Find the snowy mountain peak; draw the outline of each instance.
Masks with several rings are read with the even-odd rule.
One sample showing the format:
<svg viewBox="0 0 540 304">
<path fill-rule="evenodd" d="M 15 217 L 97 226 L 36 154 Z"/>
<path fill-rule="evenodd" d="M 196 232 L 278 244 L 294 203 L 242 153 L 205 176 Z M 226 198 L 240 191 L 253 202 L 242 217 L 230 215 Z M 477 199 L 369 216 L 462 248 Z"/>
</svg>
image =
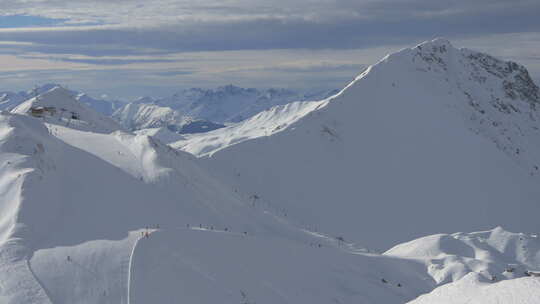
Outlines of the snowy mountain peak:
<svg viewBox="0 0 540 304">
<path fill-rule="evenodd" d="M 113 113 L 112 117 L 128 130 L 138 130 L 150 128 L 165 128 L 176 133 L 193 133 L 206 132 L 220 128 L 225 126 L 207 121 L 198 119 L 194 119 L 168 107 L 159 106 L 154 104 L 138 103 L 133 102 L 123 106 Z"/>
<path fill-rule="evenodd" d="M 437 39 L 432 41 L 426 42 L 421 44 L 416 47 L 418 56 L 428 63 L 438 65 L 446 71 L 451 61 L 451 55 L 459 51 L 472 67 L 471 74 L 472 80 L 480 84 L 486 83 L 487 78 L 481 74 L 485 72 L 503 80 L 503 88 L 506 96 L 514 100 L 519 99 L 533 103 L 539 103 L 540 101 L 538 86 L 534 84 L 526 68 L 523 66 L 511 61 L 504 61 L 496 58 L 484 53 L 472 51 L 467 49 L 455 49 L 447 39 Z"/>
<path fill-rule="evenodd" d="M 485 230 L 499 224 L 517 231 L 531 231 L 537 228 L 533 214 L 539 211 L 537 201 L 540 166 L 540 116 L 536 108 L 537 88 L 527 75 L 526 69 L 514 63 L 502 61 L 478 52 L 453 47 L 447 40 L 437 39 L 389 55 L 366 70 L 341 92 L 320 102 L 295 103 L 265 111 L 241 123 L 208 133 L 187 137 L 170 145 L 199 156 L 236 187 L 250 193 L 255 193 L 280 209 L 288 208 L 287 216 L 303 223 L 317 223 L 319 229 L 338 235 L 348 232 L 359 243 L 378 248 L 388 246 L 380 240 L 418 237 L 431 225 L 439 227 L 437 231 L 453 231 L 456 220 L 469 231 Z M 441 218 L 438 208 L 445 209 L 445 216 Z M 385 234 L 384 238 L 371 238 L 374 233 L 378 235 Z M 407 217 L 418 219 L 413 226 Z M 516 212 L 515 207 L 528 212 Z M 322 220 L 318 214 L 326 214 Z M 422 213 L 421 220 L 416 212 Z"/>
<path fill-rule="evenodd" d="M 431 93 L 433 102 L 440 103 L 459 112 L 468 127 L 474 132 L 481 135 L 494 143 L 533 175 L 538 173 L 540 166 L 540 143 L 525 138 L 540 136 L 540 114 L 537 109 L 540 99 L 539 87 L 534 83 L 525 67 L 512 61 L 503 61 L 487 54 L 463 48 L 455 48 L 448 40 L 439 38 L 389 55 L 368 69 L 347 88 L 353 90 L 356 82 L 362 82 L 363 77 L 375 77 L 382 88 L 388 86 L 395 90 L 404 90 L 404 84 L 409 82 L 405 77 L 414 77 L 416 84 Z"/>
<path fill-rule="evenodd" d="M 11 112 L 14 113 L 28 115 L 42 119 L 46 122 L 51 124 L 67 126 L 76 129 L 101 133 L 108 133 L 122 129 L 119 125 L 111 119 L 97 112 L 76 100 L 76 98 L 72 92 L 60 86 L 55 86 L 50 90 L 28 100 L 14 108 Z"/>
</svg>

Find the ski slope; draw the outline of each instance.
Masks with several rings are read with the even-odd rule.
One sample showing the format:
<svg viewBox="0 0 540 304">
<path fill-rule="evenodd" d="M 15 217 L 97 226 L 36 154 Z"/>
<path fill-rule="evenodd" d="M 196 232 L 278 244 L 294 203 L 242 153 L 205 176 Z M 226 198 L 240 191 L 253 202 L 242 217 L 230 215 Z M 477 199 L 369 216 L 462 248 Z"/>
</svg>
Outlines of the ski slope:
<svg viewBox="0 0 540 304">
<path fill-rule="evenodd" d="M 230 188 L 214 178 L 198 165 L 194 157 L 186 153 L 176 151 L 150 137 L 118 131 L 104 133 L 110 125 L 101 115 L 87 108 L 76 113 L 80 104 L 60 92 L 52 91 L 39 96 L 36 102 L 48 106 L 73 110 L 80 119 L 77 125 L 53 115 L 40 118 L 31 117 L 22 106 L 12 113 L 0 113 L 0 147 L 2 162 L 0 181 L 2 199 L 0 225 L 0 252 L 10 252 L 0 262 L 4 271 L 0 274 L 1 294 L 8 298 L 7 303 L 47 303 L 44 296 L 38 300 L 38 295 L 45 295 L 55 303 L 117 303 L 123 293 L 118 268 L 131 251 L 132 234 L 146 227 L 158 224 L 164 227 L 179 227 L 187 223 L 211 225 L 255 233 L 302 240 L 310 237 L 295 228 L 253 208 Z M 35 275 L 25 268 L 27 263 L 34 269 Z M 10 286 L 35 286 L 23 289 Z M 10 269 L 18 269 L 15 276 Z"/>
<path fill-rule="evenodd" d="M 481 295 L 490 294 L 490 301 L 477 303 L 498 303 L 495 299 L 507 299 L 501 303 L 530 303 L 537 291 L 520 293 L 538 284 L 540 279 L 523 276 L 523 269 L 538 269 L 540 265 L 540 241 L 538 237 L 508 232 L 499 227 L 485 232 L 452 234 L 455 242 L 439 242 L 439 247 L 434 246 L 433 239 L 444 239 L 439 235 L 430 236 L 399 245 L 383 255 L 352 250 L 345 244 L 334 246 L 320 241 L 294 242 L 285 239 L 261 237 L 255 234 L 244 234 L 240 231 L 190 227 L 168 230 L 158 230 L 150 234 L 149 238 L 141 238 L 134 251 L 131 263 L 129 299 L 134 303 L 217 303 L 406 303 L 443 303 L 439 293 L 449 294 L 454 303 L 466 303 L 472 296 L 482 300 Z M 473 257 L 463 250 L 466 245 L 477 251 L 477 255 Z M 491 293 L 504 285 L 507 291 L 501 291 L 497 296 Z M 512 273 L 506 272 L 510 264 L 515 268 Z M 520 237 L 524 240 L 518 247 L 515 243 Z M 532 259 L 521 256 L 526 251 Z M 448 280 L 441 280 L 443 273 L 448 276 Z M 490 278 L 495 275 L 499 276 L 495 281 Z M 433 289 L 431 293 L 422 295 Z"/>
<path fill-rule="evenodd" d="M 129 296 L 131 303 L 373 303 L 403 303 L 433 288 L 433 282 L 415 262 L 377 255 L 352 254 L 326 245 L 320 248 L 314 244 L 293 242 L 279 238 L 263 238 L 251 234 L 245 235 L 240 231 L 216 231 L 192 229 L 179 229 L 152 233 L 148 239 L 144 238 L 139 241 L 133 256 Z M 381 282 L 386 277 L 387 283 Z"/>
</svg>

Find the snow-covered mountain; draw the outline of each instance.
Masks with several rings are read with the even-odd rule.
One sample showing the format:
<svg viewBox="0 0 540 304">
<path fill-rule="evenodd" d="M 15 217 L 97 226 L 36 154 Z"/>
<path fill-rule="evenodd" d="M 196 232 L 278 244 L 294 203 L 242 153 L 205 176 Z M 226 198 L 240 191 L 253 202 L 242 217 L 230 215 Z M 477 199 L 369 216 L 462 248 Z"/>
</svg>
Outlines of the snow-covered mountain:
<svg viewBox="0 0 540 304">
<path fill-rule="evenodd" d="M 23 102 L 45 92 L 46 92 L 53 88 L 59 85 L 55 84 L 49 83 L 50 84 L 45 84 L 41 86 L 36 87 L 30 90 L 17 92 L 9 92 L 11 91 L 0 92 L 0 110 L 4 110 L 9 111 Z"/>
<path fill-rule="evenodd" d="M 535 161 L 536 111 L 538 88 L 531 84 L 523 68 L 466 50 L 456 50 L 443 40 L 436 40 L 389 56 L 375 65 L 337 95 L 319 102 L 300 102 L 274 108 L 241 123 L 201 135 L 181 135 L 160 127 L 129 133 L 111 119 L 85 106 L 69 91 L 57 86 L 17 106 L 10 112 L 0 111 L 0 303 L 347 303 L 446 303 L 466 303 L 487 298 L 506 303 L 536 303 L 540 264 L 540 239 L 537 232 L 538 178 L 530 167 Z M 204 157 L 199 158 L 158 141 L 154 136 L 180 141 L 173 144 Z M 488 226 L 483 232 L 440 234 Z M 394 246 L 382 254 L 371 249 Z M 497 225 L 528 233 L 510 233 Z M 513 138 L 515 129 L 522 131 L 520 140 Z"/>
<path fill-rule="evenodd" d="M 24 92 L 20 92 L 16 93 L 7 91 L 5 92 L 0 92 L 0 110 L 9 110 L 13 108 L 29 98 L 27 94 Z"/>
<path fill-rule="evenodd" d="M 183 90 L 173 96 L 166 98 L 142 97 L 130 103 L 114 100 L 96 99 L 85 93 L 72 90 L 68 90 L 75 99 L 103 115 L 112 117 L 124 127 L 131 130 L 140 130 L 146 128 L 168 128 L 174 132 L 181 133 L 195 133 L 206 132 L 223 127 L 224 123 L 241 121 L 273 106 L 286 104 L 294 101 L 307 100 L 320 100 L 337 93 L 337 90 L 313 90 L 304 92 L 285 89 L 271 89 L 261 90 L 250 88 L 242 88 L 229 85 L 213 89 L 192 88 Z M 60 85 L 49 83 L 27 91 L 17 92 L 0 92 L 0 109 L 9 111 L 23 102 Z"/>
<path fill-rule="evenodd" d="M 0 92 L 0 110 L 4 110 L 9 111 L 23 102 L 27 100 L 35 97 L 40 94 L 44 93 L 56 87 L 62 86 L 58 84 L 49 83 L 39 86 L 27 91 L 16 92 Z M 110 117 L 114 111 L 124 105 L 125 103 L 118 101 L 97 99 L 90 96 L 85 93 L 81 93 L 73 90 L 68 90 L 75 98 L 75 99 L 98 112 Z"/>
<path fill-rule="evenodd" d="M 28 115 L 39 118 L 48 123 L 58 125 L 67 126 L 81 130 L 102 133 L 108 133 L 122 129 L 117 123 L 110 118 L 87 107 L 76 99 L 72 92 L 57 85 L 48 91 L 26 101 L 15 107 L 10 111 L 13 113 Z"/>
<path fill-rule="evenodd" d="M 199 156 L 222 179 L 241 191 L 257 198 L 256 202 L 287 215 L 288 219 L 309 229 L 316 229 L 375 248 L 383 249 L 403 240 L 428 234 L 460 230 L 477 231 L 500 225 L 519 231 L 534 231 L 540 229 L 536 217 L 540 212 L 538 167 L 540 163 L 540 125 L 538 88 L 531 80 L 525 68 L 513 62 L 505 62 L 484 54 L 465 49 L 456 49 L 446 40 L 438 39 L 390 55 L 369 68 L 338 94 L 323 101 L 298 103 L 274 108 L 239 124 L 204 134 L 190 136 L 171 145 Z"/>
<path fill-rule="evenodd" d="M 213 89 L 208 89 L 194 88 L 183 90 L 170 97 L 161 99 L 156 99 L 148 97 L 137 100 L 136 103 L 151 103 L 172 108 L 192 117 L 220 123 L 237 122 L 244 120 L 256 114 L 273 106 L 286 104 L 294 101 L 317 100 L 323 99 L 338 92 L 331 90 L 322 90 L 306 92 L 284 89 L 269 89 L 261 90 L 253 88 L 243 88 L 231 85 L 229 85 Z"/>
<path fill-rule="evenodd" d="M 96 111 L 107 116 L 112 116 L 113 113 L 120 108 L 126 104 L 120 101 L 110 100 L 97 99 L 92 97 L 85 93 L 74 92 L 75 99 Z"/>
<path fill-rule="evenodd" d="M 381 299 L 389 303 L 401 303 L 431 290 L 435 285 L 418 262 L 379 255 L 365 254 L 348 244 L 320 234 L 301 230 L 288 223 L 285 218 L 255 207 L 239 193 L 213 177 L 189 154 L 176 151 L 146 135 L 135 135 L 119 131 L 108 134 L 79 130 L 28 115 L 2 112 L 0 116 L 0 164 L 0 187 L 2 195 L 0 232 L 0 302 L 6 303 L 166 303 L 195 301 L 209 303 L 217 299 L 233 303 L 237 301 L 267 303 L 295 300 L 300 302 L 323 303 L 336 299 L 342 302 Z M 41 95 L 43 100 L 64 92 L 58 88 Z M 398 282 L 411 282 L 405 289 Z M 297 287 L 306 291 L 298 294 Z"/>
<path fill-rule="evenodd" d="M 138 130 L 152 128 L 165 128 L 176 133 L 198 133 L 211 131 L 225 126 L 211 122 L 199 119 L 194 119 L 168 107 L 163 107 L 152 104 L 140 103 L 128 103 L 113 113 L 112 117 L 128 130 Z"/>
</svg>

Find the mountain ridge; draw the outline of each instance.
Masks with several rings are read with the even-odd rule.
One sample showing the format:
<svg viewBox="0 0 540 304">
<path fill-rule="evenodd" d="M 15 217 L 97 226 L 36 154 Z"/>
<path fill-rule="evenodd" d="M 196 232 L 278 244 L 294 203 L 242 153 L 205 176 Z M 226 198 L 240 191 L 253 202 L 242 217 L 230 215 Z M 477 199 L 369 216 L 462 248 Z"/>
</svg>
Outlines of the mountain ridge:
<svg viewBox="0 0 540 304">
<path fill-rule="evenodd" d="M 373 240 L 369 233 L 384 234 L 386 239 L 414 238 L 426 233 L 427 226 L 440 228 L 429 232 L 453 231 L 458 217 L 462 218 L 465 230 L 476 231 L 502 224 L 519 231 L 530 231 L 535 229 L 533 213 L 540 212 L 535 200 L 540 147 L 535 139 L 538 135 L 538 112 L 527 98 L 536 94 L 519 94 L 520 83 L 530 83 L 524 68 L 498 60 L 493 62 L 506 73 L 497 75 L 498 68 L 488 72 L 479 63 L 491 57 L 469 58 L 480 53 L 452 47 L 447 40 L 437 39 L 387 56 L 361 74 L 342 91 L 305 111 L 301 106 L 296 114 L 291 111 L 284 122 L 279 107 L 259 114 L 255 127 L 261 131 L 245 140 L 245 133 L 238 132 L 239 124 L 204 134 L 190 136 L 170 145 L 197 155 L 220 179 L 229 181 L 231 186 L 260 197 L 259 201 L 285 211 L 289 218 L 309 227 L 315 225 L 333 235 L 352 234 L 356 242 L 377 248 L 385 247 L 379 239 Z M 444 208 L 449 217 L 439 218 L 436 208 Z M 407 232 L 406 216 L 417 219 Z M 427 210 L 425 216 L 418 220 L 418 210 Z M 379 222 L 384 218 L 389 218 L 390 224 Z M 536 85 L 526 88 L 537 93 Z M 286 125 L 274 133 L 275 126 Z M 507 110 L 511 104 L 517 111 Z M 468 210 L 460 216 L 460 208 Z M 370 217 L 361 210 L 370 210 Z"/>
</svg>

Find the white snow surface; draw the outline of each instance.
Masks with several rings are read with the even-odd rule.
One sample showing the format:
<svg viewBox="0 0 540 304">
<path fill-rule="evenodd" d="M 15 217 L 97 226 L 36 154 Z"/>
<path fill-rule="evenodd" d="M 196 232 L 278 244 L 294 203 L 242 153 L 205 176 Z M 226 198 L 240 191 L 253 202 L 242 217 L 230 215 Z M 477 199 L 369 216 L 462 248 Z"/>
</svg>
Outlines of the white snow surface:
<svg viewBox="0 0 540 304">
<path fill-rule="evenodd" d="M 537 234 L 511 233 L 499 227 L 490 231 L 470 233 L 439 234 L 421 238 L 396 246 L 384 253 L 384 255 L 423 260 L 430 275 L 439 284 L 455 281 L 460 279 L 467 274 L 473 272 L 478 274 L 486 280 L 492 280 L 497 281 L 503 278 L 508 279 L 523 276 L 526 271 L 540 271 L 540 239 Z"/>
<path fill-rule="evenodd" d="M 401 303 L 433 288 L 433 282 L 416 262 L 378 255 L 358 254 L 342 251 L 326 245 L 320 248 L 306 243 L 292 242 L 282 238 L 262 238 L 256 235 L 245 235 L 237 231 L 214 231 L 193 229 L 186 230 L 158 231 L 139 241 L 134 252 L 130 277 L 129 299 L 134 303 L 356 303 Z M 382 283 L 381 278 L 387 278 L 387 283 Z M 403 282 L 401 288 L 396 284 Z"/>
<path fill-rule="evenodd" d="M 320 102 L 301 103 L 275 108 L 259 114 L 246 122 L 204 134 L 193 135 L 170 145 L 197 155 L 219 178 L 266 207 L 287 216 L 290 221 L 313 230 L 319 230 L 373 248 L 382 250 L 405 240 L 442 232 L 486 230 L 499 225 L 515 231 L 531 232 L 540 229 L 536 216 L 540 213 L 538 167 L 540 163 L 540 125 L 538 87 L 530 80 L 525 67 L 466 49 L 456 49 L 445 39 L 437 39 L 387 56 L 364 72 L 338 94 Z"/>
<path fill-rule="evenodd" d="M 475 273 L 469 273 L 466 277 L 459 281 L 442 286 L 437 288 L 429 294 L 421 296 L 413 301 L 407 302 L 410 304 L 429 304 L 433 303 L 442 304 L 504 304 L 508 303 L 517 304 L 536 304 L 540 298 L 540 278 L 526 277 L 502 281 L 494 283 L 483 280 Z"/>
</svg>

